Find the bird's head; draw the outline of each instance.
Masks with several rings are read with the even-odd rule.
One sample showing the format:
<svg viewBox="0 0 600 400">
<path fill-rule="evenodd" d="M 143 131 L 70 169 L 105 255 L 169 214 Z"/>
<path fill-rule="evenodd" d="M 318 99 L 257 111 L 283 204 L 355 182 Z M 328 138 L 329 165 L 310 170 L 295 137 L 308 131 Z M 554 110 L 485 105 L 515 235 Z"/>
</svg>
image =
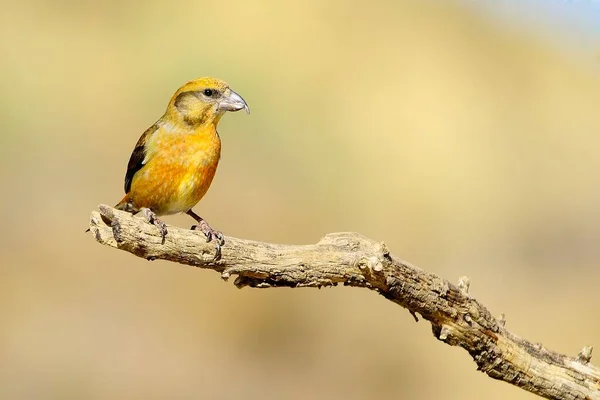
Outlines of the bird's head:
<svg viewBox="0 0 600 400">
<path fill-rule="evenodd" d="M 231 89 L 227 83 L 217 78 L 205 77 L 190 81 L 183 85 L 173 96 L 168 106 L 166 116 L 176 119 L 182 119 L 186 124 L 194 126 L 209 124 L 216 125 L 223 114 L 227 111 L 238 111 L 244 108 L 249 114 L 249 107 L 242 97 Z"/>
</svg>

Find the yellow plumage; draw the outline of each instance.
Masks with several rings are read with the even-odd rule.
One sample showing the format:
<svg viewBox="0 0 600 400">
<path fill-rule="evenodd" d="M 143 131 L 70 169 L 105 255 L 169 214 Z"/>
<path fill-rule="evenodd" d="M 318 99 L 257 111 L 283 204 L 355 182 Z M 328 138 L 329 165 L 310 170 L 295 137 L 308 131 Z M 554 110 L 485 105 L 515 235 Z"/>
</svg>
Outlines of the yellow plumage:
<svg viewBox="0 0 600 400">
<path fill-rule="evenodd" d="M 201 230 L 211 239 L 216 233 L 206 222 L 190 210 L 204 197 L 214 177 L 220 157 L 221 143 L 217 130 L 217 124 L 226 111 L 250 110 L 244 100 L 223 81 L 215 78 L 201 78 L 186 83 L 173 95 L 164 115 L 140 137 L 130 159 L 125 179 L 125 196 L 116 207 L 123 210 L 134 212 L 144 210 L 149 221 L 160 227 L 164 237 L 167 228 L 155 216 L 185 212 L 195 218 Z"/>
</svg>

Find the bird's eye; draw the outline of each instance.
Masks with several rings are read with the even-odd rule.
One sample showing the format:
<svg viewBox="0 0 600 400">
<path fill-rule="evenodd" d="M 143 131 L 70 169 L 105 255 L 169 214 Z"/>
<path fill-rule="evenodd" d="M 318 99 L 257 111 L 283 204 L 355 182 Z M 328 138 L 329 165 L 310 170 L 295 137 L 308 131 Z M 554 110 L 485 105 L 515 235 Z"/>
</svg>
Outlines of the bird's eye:
<svg viewBox="0 0 600 400">
<path fill-rule="evenodd" d="M 204 93 L 205 96 L 210 97 L 213 95 L 213 90 L 209 89 L 205 89 L 203 93 Z"/>
</svg>

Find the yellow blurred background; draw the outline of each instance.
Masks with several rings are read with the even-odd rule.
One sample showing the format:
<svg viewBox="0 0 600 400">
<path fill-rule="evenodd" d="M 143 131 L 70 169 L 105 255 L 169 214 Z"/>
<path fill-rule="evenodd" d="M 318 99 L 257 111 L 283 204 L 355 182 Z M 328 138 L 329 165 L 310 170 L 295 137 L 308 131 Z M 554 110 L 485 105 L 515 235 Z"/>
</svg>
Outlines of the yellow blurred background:
<svg viewBox="0 0 600 400">
<path fill-rule="evenodd" d="M 508 328 L 520 336 L 573 356 L 585 345 L 599 345 L 600 171 L 598 120 L 600 81 L 597 67 L 569 44 L 522 24 L 510 24 L 457 2 L 412 0 L 256 2 L 26 1 L 5 3 L 0 21 L 1 110 L 0 175 L 3 185 L 0 212 L 0 398 L 5 399 L 480 399 L 531 399 L 535 396 L 480 373 L 466 352 L 435 340 L 427 322 L 415 323 L 408 312 L 371 292 L 352 288 L 239 290 L 212 272 L 160 261 L 151 262 L 99 245 L 85 231 L 91 211 L 100 203 L 115 204 L 121 197 L 126 164 L 137 137 L 161 115 L 172 93 L 187 80 L 207 74 L 223 78 L 249 102 L 253 114 L 230 114 L 220 122 L 223 156 L 212 189 L 195 210 L 227 235 L 281 243 L 314 243 L 328 232 L 353 230 L 386 243 L 396 255 L 455 282 L 461 274 L 472 278 L 471 293 L 495 314 L 506 313 Z M 166 217 L 166 222 L 185 227 L 193 222 L 187 216 Z"/>
</svg>

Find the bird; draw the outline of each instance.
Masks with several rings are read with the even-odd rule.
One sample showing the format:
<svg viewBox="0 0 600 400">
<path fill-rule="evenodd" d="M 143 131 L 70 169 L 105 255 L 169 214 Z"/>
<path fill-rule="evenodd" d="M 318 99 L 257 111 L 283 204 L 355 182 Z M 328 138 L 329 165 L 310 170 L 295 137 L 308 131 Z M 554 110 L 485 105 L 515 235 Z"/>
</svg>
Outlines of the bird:
<svg viewBox="0 0 600 400">
<path fill-rule="evenodd" d="M 222 233 L 213 229 L 206 220 L 195 213 L 192 209 L 203 197 L 211 185 L 220 159 L 221 149 L 221 140 L 216 128 L 225 111 L 235 112 L 243 109 L 249 114 L 250 110 L 246 101 L 223 80 L 212 77 L 202 77 L 188 82 L 179 88 L 172 97 L 163 116 L 142 134 L 135 146 L 128 163 L 124 181 L 125 196 L 114 208 L 135 214 L 140 212 L 148 223 L 155 225 L 161 234 L 163 245 L 168 232 L 166 224 L 157 217 L 185 212 L 198 223 L 192 226 L 192 230 L 198 229 L 205 235 L 207 242 L 216 241 L 215 261 L 221 259 L 221 248 L 225 242 Z"/>
</svg>

